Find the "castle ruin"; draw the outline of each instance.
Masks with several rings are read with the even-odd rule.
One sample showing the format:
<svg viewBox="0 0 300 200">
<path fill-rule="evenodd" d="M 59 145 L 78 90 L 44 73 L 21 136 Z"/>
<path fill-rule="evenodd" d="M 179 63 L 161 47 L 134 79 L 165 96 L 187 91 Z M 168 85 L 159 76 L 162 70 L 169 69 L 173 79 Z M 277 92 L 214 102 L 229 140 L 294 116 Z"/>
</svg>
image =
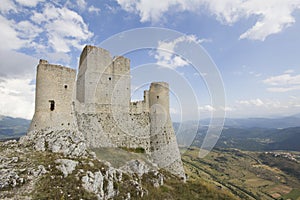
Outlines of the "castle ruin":
<svg viewBox="0 0 300 200">
<path fill-rule="evenodd" d="M 152 160 L 158 167 L 163 168 L 180 177 L 185 178 L 184 171 L 178 147 L 169 112 L 169 87 L 167 83 L 163 82 L 159 82 L 151 83 L 149 90 L 144 91 L 144 100 L 131 103 L 130 59 L 120 56 L 112 58 L 108 51 L 94 46 L 86 46 L 83 50 L 80 57 L 78 73 L 76 78 L 76 70 L 62 66 L 50 64 L 44 60 L 41 59 L 37 67 L 35 112 L 29 130 L 30 131 L 42 130 L 48 128 L 59 130 L 78 130 L 83 133 L 87 144 L 89 148 L 110 147 L 143 148 L 147 154 L 149 154 Z"/>
</svg>

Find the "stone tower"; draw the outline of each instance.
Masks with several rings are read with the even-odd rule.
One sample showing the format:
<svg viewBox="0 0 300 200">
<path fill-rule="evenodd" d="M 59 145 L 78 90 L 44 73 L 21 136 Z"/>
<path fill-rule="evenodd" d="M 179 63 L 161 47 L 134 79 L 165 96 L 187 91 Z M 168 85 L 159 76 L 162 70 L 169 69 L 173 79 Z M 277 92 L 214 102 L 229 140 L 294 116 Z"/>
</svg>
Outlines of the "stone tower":
<svg viewBox="0 0 300 200">
<path fill-rule="evenodd" d="M 168 83 L 162 82 L 151 83 L 149 94 L 150 118 L 150 146 L 151 156 L 154 163 L 157 163 L 160 168 L 163 168 L 180 177 L 185 178 L 185 175 L 177 142 L 172 123 L 169 112 L 169 87 Z"/>
<path fill-rule="evenodd" d="M 88 111 L 92 113 L 103 112 L 110 112 L 110 106 L 115 105 L 121 107 L 121 110 L 128 112 L 129 108 L 130 100 L 130 63 L 129 59 L 120 56 L 112 58 L 110 53 L 106 50 L 89 45 L 84 48 L 82 53 L 80 57 L 79 69 L 77 81 L 77 88 L 76 97 L 78 101 L 85 104 Z"/>
<path fill-rule="evenodd" d="M 39 130 L 50 127 L 56 129 L 69 129 L 75 126 L 74 121 L 74 116 L 72 104 L 76 75 L 76 70 L 61 66 L 57 65 L 53 65 L 44 60 L 40 60 L 39 64 L 37 67 L 36 85 L 35 108 L 35 112 L 30 126 L 29 131 L 34 130 Z"/>
</svg>

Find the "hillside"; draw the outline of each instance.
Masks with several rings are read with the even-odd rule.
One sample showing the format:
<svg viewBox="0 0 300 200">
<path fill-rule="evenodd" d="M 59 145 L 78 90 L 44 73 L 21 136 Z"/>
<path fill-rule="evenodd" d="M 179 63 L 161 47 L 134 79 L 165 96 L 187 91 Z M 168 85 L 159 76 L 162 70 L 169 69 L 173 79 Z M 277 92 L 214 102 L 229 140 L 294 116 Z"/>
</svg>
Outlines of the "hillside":
<svg viewBox="0 0 300 200">
<path fill-rule="evenodd" d="M 285 117 L 269 118 L 226 118 L 225 121 L 225 127 L 238 128 L 261 128 L 274 129 L 281 128 L 298 127 L 300 123 L 300 113 L 296 115 L 289 116 Z M 209 125 L 210 119 L 204 119 L 199 122 L 201 126 L 205 126 Z"/>
<path fill-rule="evenodd" d="M 186 171 L 192 179 L 200 177 L 207 182 L 215 184 L 220 188 L 229 190 L 238 197 L 243 200 L 270 199 L 289 199 L 296 200 L 300 199 L 300 179 L 299 175 L 300 167 L 300 152 L 254 152 L 242 151 L 234 149 L 216 149 L 211 152 L 203 159 L 198 158 L 199 149 L 195 148 L 190 148 L 183 154 L 182 158 L 186 167 Z"/>
<path fill-rule="evenodd" d="M 0 143 L 1 166 L 0 181 L 0 199 L 106 199 L 188 199 L 237 199 L 227 189 L 221 190 L 214 184 L 209 182 L 203 181 L 201 177 L 191 179 L 184 183 L 178 178 L 163 170 L 158 170 L 150 164 L 144 154 L 130 152 L 119 149 L 97 149 L 96 154 L 89 152 L 84 156 L 79 157 L 45 151 L 37 151 L 29 146 L 25 146 L 15 142 L 8 142 L 4 143 Z M 99 160 L 99 152 L 105 152 L 107 157 L 114 158 L 114 163 L 112 164 L 104 160 Z M 116 163 L 119 165 L 117 168 Z"/>
<path fill-rule="evenodd" d="M 23 135 L 25 135 L 28 129 L 30 122 L 30 120 L 23 119 L 21 118 L 15 118 L 4 116 L 0 116 L 0 140 L 12 138 L 18 138 Z"/>
<path fill-rule="evenodd" d="M 300 127 L 295 127 L 283 129 L 276 129 L 254 128 L 227 128 L 225 127 L 215 147 L 224 148 L 235 148 L 243 150 L 256 151 L 286 150 L 293 151 L 300 151 L 300 147 L 299 143 L 300 139 Z M 200 128 L 193 142 L 193 146 L 200 147 L 206 134 L 207 128 Z"/>
</svg>

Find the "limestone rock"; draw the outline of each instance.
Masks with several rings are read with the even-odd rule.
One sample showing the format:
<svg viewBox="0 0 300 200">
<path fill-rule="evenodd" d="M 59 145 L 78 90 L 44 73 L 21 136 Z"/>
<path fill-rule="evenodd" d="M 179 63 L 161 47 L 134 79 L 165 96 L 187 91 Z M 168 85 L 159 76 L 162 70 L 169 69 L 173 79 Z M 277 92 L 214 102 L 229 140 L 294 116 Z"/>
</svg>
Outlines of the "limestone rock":
<svg viewBox="0 0 300 200">
<path fill-rule="evenodd" d="M 114 181 L 118 181 L 115 179 L 116 175 L 116 170 L 113 168 L 109 168 L 105 175 L 102 174 L 100 170 L 94 173 L 88 171 L 86 175 L 82 177 L 83 187 L 87 190 L 95 194 L 96 194 L 98 200 L 106 199 L 110 199 L 114 197 L 117 193 L 117 192 L 114 188 Z M 106 184 L 103 183 L 105 182 Z"/>
<path fill-rule="evenodd" d="M 16 170 L 8 169 L 1 169 L 0 172 L 0 189 L 6 188 L 9 187 L 13 187 L 13 188 L 24 183 L 24 179 L 19 176 L 17 171 Z"/>
<path fill-rule="evenodd" d="M 38 177 L 42 175 L 47 173 L 47 171 L 43 165 L 39 165 L 37 169 L 34 169 L 30 170 L 30 175 L 31 173 L 34 177 Z"/>
<path fill-rule="evenodd" d="M 54 162 L 57 164 L 59 164 L 56 168 L 61 171 L 64 175 L 64 177 L 66 177 L 74 171 L 78 163 L 78 161 L 71 160 L 67 159 L 58 159 Z"/>
<path fill-rule="evenodd" d="M 138 160 L 132 160 L 128 162 L 125 165 L 120 168 L 122 170 L 127 172 L 131 174 L 136 174 L 140 177 L 142 177 L 142 176 L 150 171 L 150 169 L 145 163 L 145 162 Z"/>
<path fill-rule="evenodd" d="M 120 169 L 127 173 L 132 174 L 136 174 L 141 180 L 142 176 L 147 174 L 150 175 L 148 179 L 149 179 L 148 181 L 152 183 L 154 187 L 158 187 L 164 184 L 164 176 L 156 169 L 150 169 L 154 167 L 153 166 L 151 167 L 144 162 L 140 160 L 132 160 L 128 162 L 123 166 Z"/>
<path fill-rule="evenodd" d="M 88 191 L 92 192 L 92 193 L 96 194 L 98 200 L 104 199 L 104 191 L 103 186 L 104 182 L 104 178 L 101 172 L 100 171 L 93 173 L 89 171 L 88 171 L 86 175 L 82 177 L 82 182 L 83 182 L 82 186 Z"/>
<path fill-rule="evenodd" d="M 24 145 L 28 145 L 33 146 L 35 150 L 42 151 L 50 151 L 56 153 L 62 153 L 66 156 L 83 156 L 87 155 L 85 140 L 80 132 L 75 130 L 57 130 L 49 128 L 37 131 L 31 131 L 25 136 L 20 139 L 20 143 Z"/>
</svg>

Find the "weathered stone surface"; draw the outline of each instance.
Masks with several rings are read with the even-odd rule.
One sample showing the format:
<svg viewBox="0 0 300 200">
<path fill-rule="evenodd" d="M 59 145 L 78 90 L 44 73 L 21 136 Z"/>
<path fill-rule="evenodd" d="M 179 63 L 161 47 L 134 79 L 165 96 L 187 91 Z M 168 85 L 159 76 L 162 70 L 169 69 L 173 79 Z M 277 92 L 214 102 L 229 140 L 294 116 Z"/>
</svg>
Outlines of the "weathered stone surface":
<svg viewBox="0 0 300 200">
<path fill-rule="evenodd" d="M 15 187 L 24 183 L 24 179 L 20 177 L 19 178 L 18 172 L 12 169 L 0 169 L 0 189 L 1 189 L 9 187 Z"/>
<path fill-rule="evenodd" d="M 30 170 L 30 175 L 31 173 L 34 177 L 38 177 L 42 175 L 47 173 L 47 171 L 43 165 L 39 165 L 37 169 L 34 169 Z"/>
<path fill-rule="evenodd" d="M 114 168 L 108 168 L 108 169 L 104 175 L 100 170 L 94 173 L 90 172 L 92 171 L 87 171 L 86 175 L 82 177 L 82 184 L 85 189 L 96 194 L 96 195 L 99 200 L 106 199 L 110 199 L 114 197 L 114 196 L 118 194 L 118 192 L 114 187 L 114 182 L 118 182 L 122 181 L 117 177 L 122 177 L 122 175 L 120 175 L 120 171 Z M 106 184 L 103 183 L 105 182 Z"/>
<path fill-rule="evenodd" d="M 64 177 L 66 177 L 74 171 L 78 163 L 78 161 L 76 161 L 68 159 L 58 159 L 54 162 L 57 164 L 59 164 L 56 168 L 61 171 L 64 175 Z"/>
<path fill-rule="evenodd" d="M 132 160 L 122 167 L 120 169 L 127 172 L 131 174 L 136 174 L 140 177 L 141 177 L 145 174 L 149 172 L 150 170 L 149 166 L 146 165 L 145 162 L 138 160 Z"/>
<path fill-rule="evenodd" d="M 20 139 L 20 143 L 24 145 L 32 145 L 36 150 L 41 151 L 50 151 L 56 153 L 62 153 L 66 156 L 83 156 L 87 154 L 85 141 L 82 135 L 79 131 L 73 130 L 62 130 L 44 129 L 46 130 L 32 131 L 25 136 Z"/>
</svg>

